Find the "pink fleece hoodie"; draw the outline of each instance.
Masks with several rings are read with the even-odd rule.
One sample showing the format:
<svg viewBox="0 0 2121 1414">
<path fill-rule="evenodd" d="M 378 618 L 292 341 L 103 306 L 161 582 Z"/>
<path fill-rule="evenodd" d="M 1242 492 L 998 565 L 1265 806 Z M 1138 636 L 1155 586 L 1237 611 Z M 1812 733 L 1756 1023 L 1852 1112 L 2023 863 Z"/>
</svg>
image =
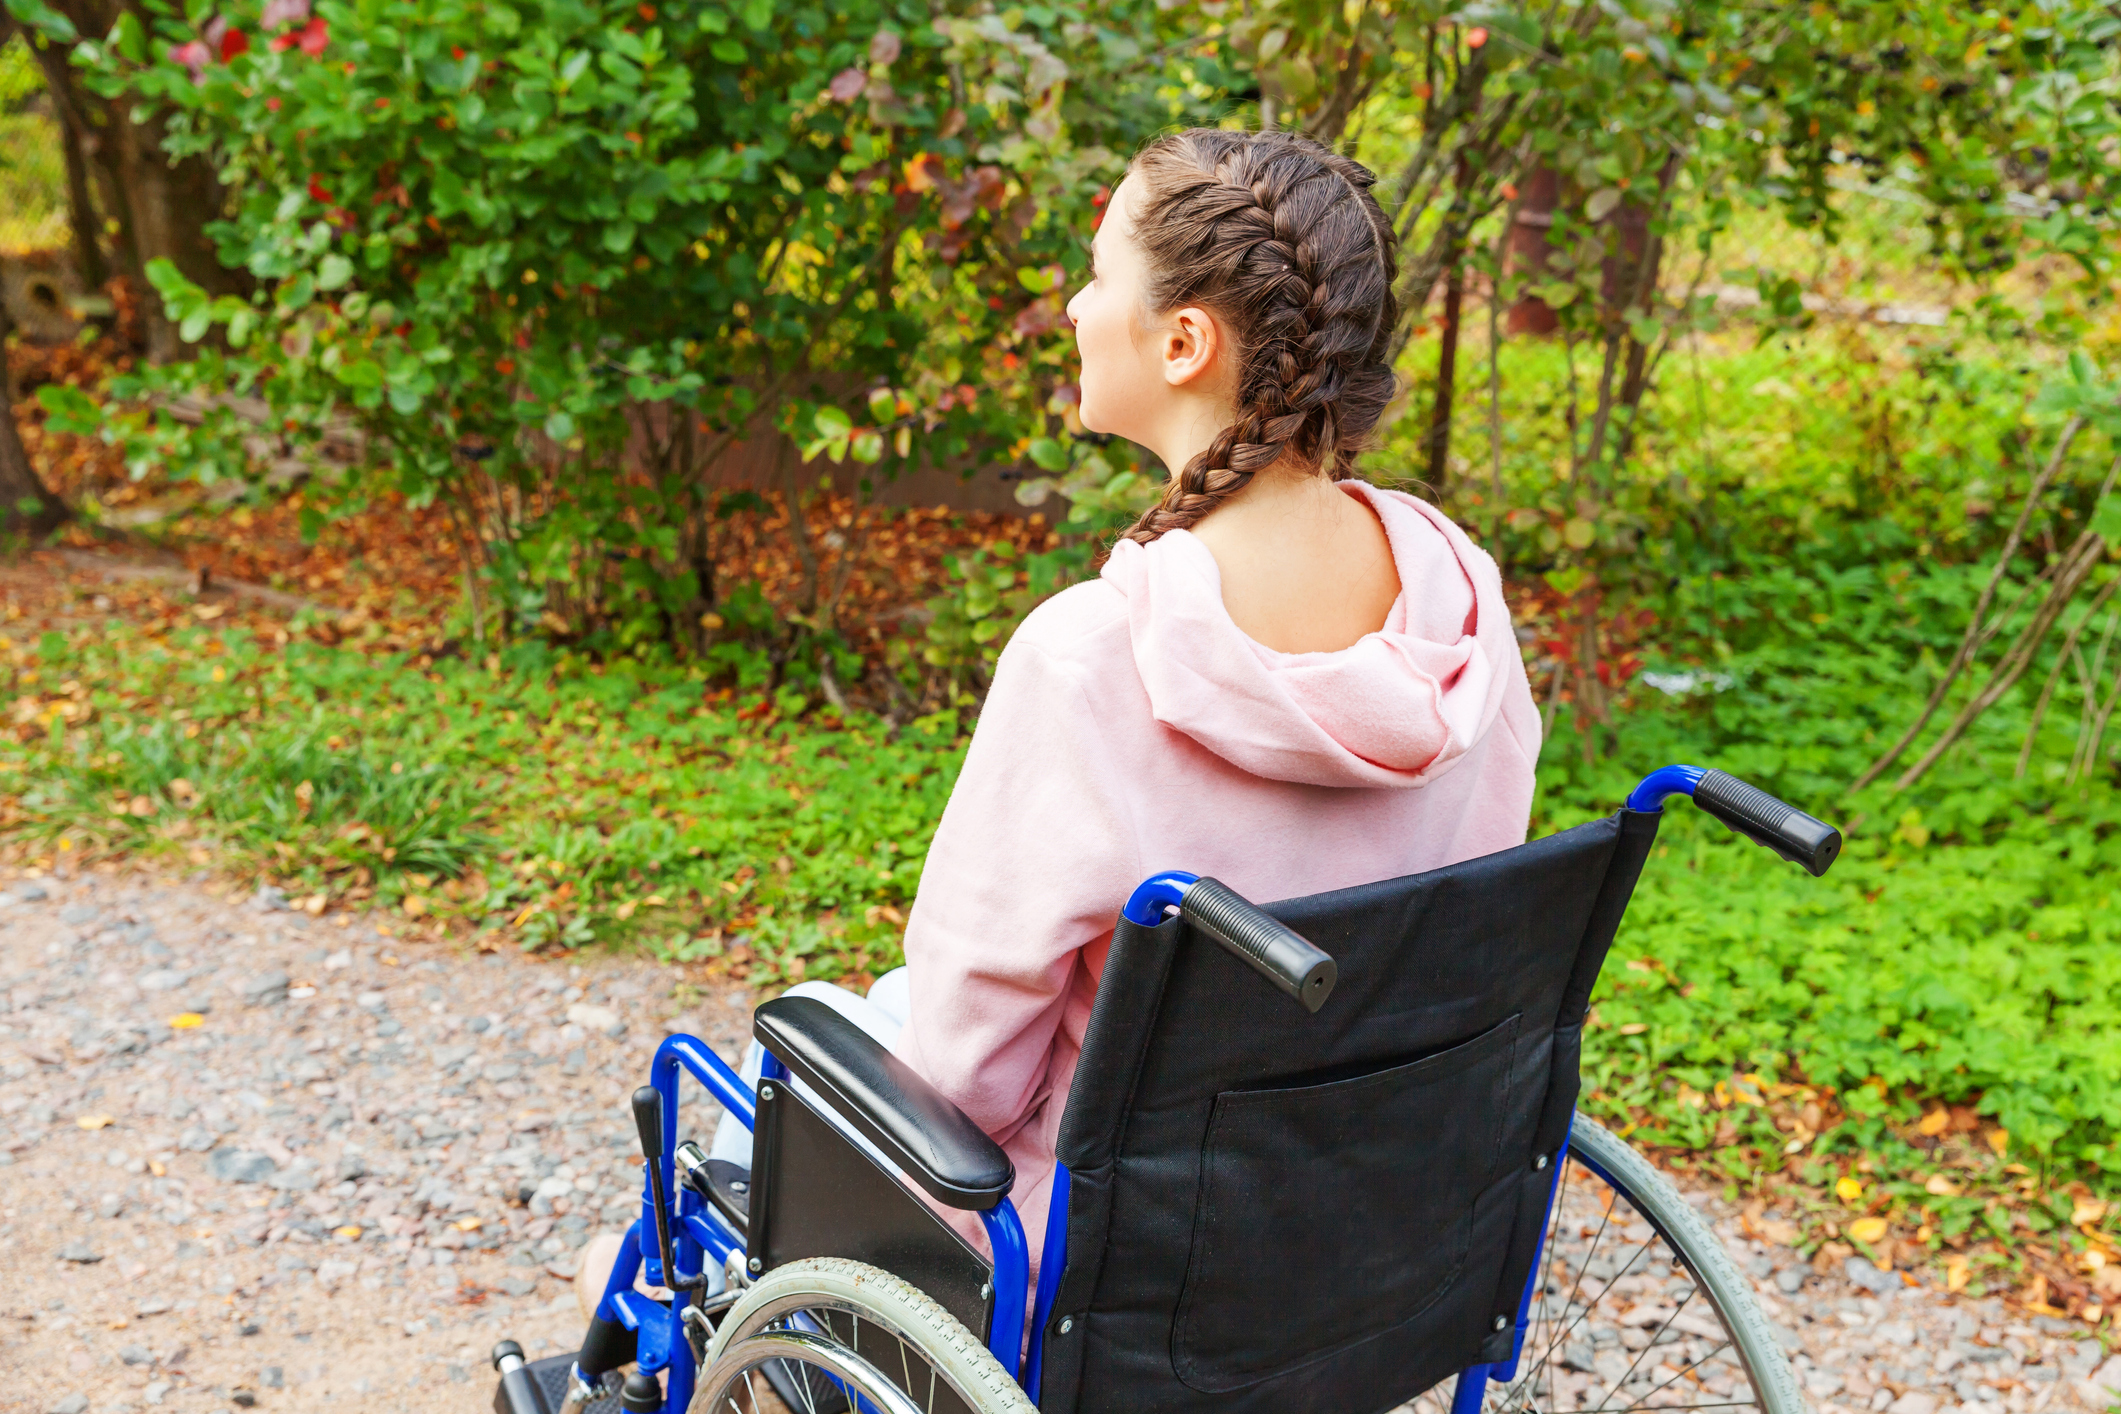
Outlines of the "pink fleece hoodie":
<svg viewBox="0 0 2121 1414">
<path fill-rule="evenodd" d="M 905 937 L 913 1005 L 896 1050 L 1006 1148 L 1017 1170 L 1013 1195 L 1036 1259 L 1050 1194 L 1056 1136 L 1118 910 L 1138 882 L 1159 869 L 1181 869 L 1216 878 L 1257 902 L 1296 897 L 1427 870 L 1522 843 L 1532 797 L 1540 728 L 1494 562 L 1438 511 L 1407 495 L 1346 481 L 1341 487 L 1376 511 L 1388 535 L 1402 588 L 1383 628 L 1341 652 L 1288 654 L 1266 649 L 1239 631 L 1223 605 L 1217 561 L 1197 537 L 1177 530 L 1148 545 L 1120 542 L 1098 580 L 1072 587 L 1035 610 L 1009 642 L 928 857 Z M 953 1214 L 968 1237 L 986 1246 L 973 1214 Z"/>
</svg>

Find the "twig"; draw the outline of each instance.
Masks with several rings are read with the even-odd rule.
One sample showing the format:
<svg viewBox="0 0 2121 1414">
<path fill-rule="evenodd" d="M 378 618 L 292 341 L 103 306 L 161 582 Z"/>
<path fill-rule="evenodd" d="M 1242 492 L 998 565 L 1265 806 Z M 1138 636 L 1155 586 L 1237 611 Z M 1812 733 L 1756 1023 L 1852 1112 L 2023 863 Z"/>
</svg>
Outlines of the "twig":
<svg viewBox="0 0 2121 1414">
<path fill-rule="evenodd" d="M 1978 600 L 1957 653 L 1914 722 L 1906 729 L 1901 738 L 1858 777 L 1849 789 L 1851 794 L 1859 792 L 1890 767 L 1923 731 L 1963 670 L 1968 666 L 1982 643 L 1981 632 L 1989 605 L 2021 545 L 2026 528 L 2046 488 L 2060 470 L 2069 449 L 2085 422 L 2080 414 L 2067 422 L 2045 467 L 2036 476 L 1991 575 Z"/>
</svg>

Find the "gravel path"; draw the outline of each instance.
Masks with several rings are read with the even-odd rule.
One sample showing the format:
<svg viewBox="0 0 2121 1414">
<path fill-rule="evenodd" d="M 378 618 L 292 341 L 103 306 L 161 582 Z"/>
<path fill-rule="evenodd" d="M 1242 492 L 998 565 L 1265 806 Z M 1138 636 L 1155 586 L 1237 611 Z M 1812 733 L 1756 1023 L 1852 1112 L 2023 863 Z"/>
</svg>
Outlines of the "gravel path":
<svg viewBox="0 0 2121 1414">
<path fill-rule="evenodd" d="M 492 1399 L 485 1351 L 506 1335 L 538 1354 L 571 1347 L 580 1330 L 569 1281 L 578 1247 L 595 1231 L 623 1225 L 637 1198 L 638 1154 L 623 1105 L 665 1029 L 688 1029 L 733 1055 L 751 1000 L 738 992 L 703 995 L 646 961 L 545 962 L 402 941 L 348 915 L 313 919 L 264 898 L 224 900 L 197 886 L 121 872 L 0 880 L 0 1270 L 0 1408 L 38 1413 L 321 1408 L 475 1414 Z M 1790 1250 L 1743 1236 L 1738 1215 L 1700 1194 L 1786 1332 L 1822 1414 L 2102 1410 L 2121 1396 L 2121 1360 L 2059 1322 L 2025 1322 L 1991 1302 L 1954 1301 L 1864 1266 L 1814 1275 Z M 701 1110 L 685 1126 L 703 1136 L 711 1115 Z"/>
</svg>

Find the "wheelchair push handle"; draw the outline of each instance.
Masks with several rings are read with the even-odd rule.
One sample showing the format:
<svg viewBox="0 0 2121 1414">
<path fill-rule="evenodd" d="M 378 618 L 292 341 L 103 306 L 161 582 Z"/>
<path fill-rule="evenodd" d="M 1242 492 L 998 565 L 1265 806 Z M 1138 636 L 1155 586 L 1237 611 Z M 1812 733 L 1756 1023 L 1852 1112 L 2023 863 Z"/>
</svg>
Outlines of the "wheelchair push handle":
<svg viewBox="0 0 2121 1414">
<path fill-rule="evenodd" d="M 1808 870 L 1815 877 L 1824 876 L 1844 844 L 1840 830 L 1721 770 L 1679 765 L 1663 767 L 1645 778 L 1627 800 L 1629 810 L 1658 812 L 1670 794 L 1691 795 L 1695 804 L 1734 830 Z"/>
<path fill-rule="evenodd" d="M 1186 921 L 1219 942 L 1314 1014 L 1331 994 L 1337 980 L 1337 965 L 1328 954 L 1215 879 L 1205 877 L 1188 889 L 1179 910 Z"/>
</svg>

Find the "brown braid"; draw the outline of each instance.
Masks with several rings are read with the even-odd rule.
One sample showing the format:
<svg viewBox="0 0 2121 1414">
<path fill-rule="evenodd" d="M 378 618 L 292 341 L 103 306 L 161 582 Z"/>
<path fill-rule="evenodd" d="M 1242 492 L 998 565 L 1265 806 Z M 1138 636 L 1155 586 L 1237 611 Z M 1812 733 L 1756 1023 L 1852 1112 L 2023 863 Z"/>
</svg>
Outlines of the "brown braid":
<svg viewBox="0 0 2121 1414">
<path fill-rule="evenodd" d="M 1397 387 L 1385 357 L 1396 316 L 1396 260 L 1386 218 L 1371 192 L 1375 176 L 1363 167 L 1298 134 L 1195 129 L 1168 135 L 1146 146 L 1131 167 L 1147 189 L 1134 232 L 1150 273 L 1144 301 L 1152 315 L 1194 304 L 1217 314 L 1239 360 L 1236 419 L 1167 484 L 1160 504 L 1145 512 L 1124 537 L 1147 544 L 1170 530 L 1189 527 L 1248 484 L 1256 473 L 1286 458 L 1337 480 L 1346 478 Z"/>
</svg>

